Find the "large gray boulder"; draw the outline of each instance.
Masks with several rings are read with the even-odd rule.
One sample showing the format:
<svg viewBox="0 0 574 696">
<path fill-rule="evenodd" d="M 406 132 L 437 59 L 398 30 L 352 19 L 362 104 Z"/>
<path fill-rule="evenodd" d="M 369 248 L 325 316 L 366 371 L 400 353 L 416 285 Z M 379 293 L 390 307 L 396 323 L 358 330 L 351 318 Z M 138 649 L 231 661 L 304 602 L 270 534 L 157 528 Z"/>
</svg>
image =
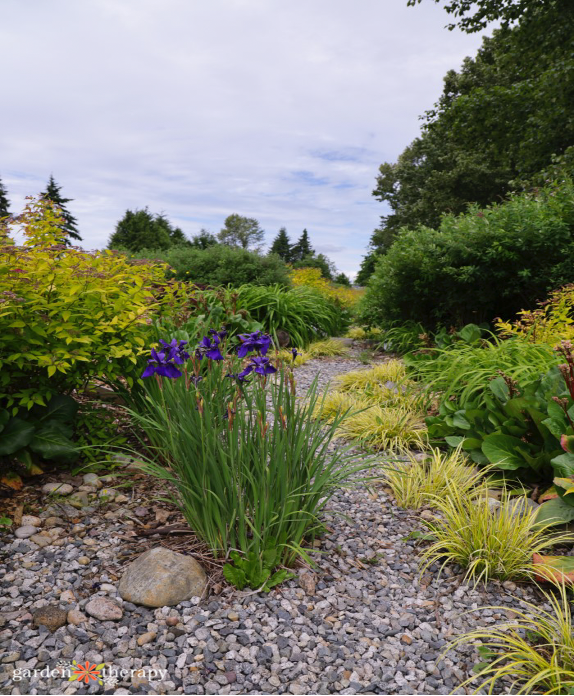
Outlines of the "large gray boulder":
<svg viewBox="0 0 574 696">
<path fill-rule="evenodd" d="M 207 577 L 202 567 L 195 559 L 169 550 L 163 547 L 157 547 L 147 551 L 127 566 L 121 579 L 118 588 L 120 596 L 126 601 L 150 607 L 174 606 L 195 596 L 202 596 L 207 584 Z"/>
</svg>

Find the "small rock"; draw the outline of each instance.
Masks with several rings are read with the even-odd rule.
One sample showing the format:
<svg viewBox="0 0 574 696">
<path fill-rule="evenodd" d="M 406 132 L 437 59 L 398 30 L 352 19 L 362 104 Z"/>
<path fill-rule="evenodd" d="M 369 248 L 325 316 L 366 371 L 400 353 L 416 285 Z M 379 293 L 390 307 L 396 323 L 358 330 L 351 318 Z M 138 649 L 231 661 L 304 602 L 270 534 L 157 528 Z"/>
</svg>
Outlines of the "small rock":
<svg viewBox="0 0 574 696">
<path fill-rule="evenodd" d="M 111 500 L 116 498 L 117 494 L 116 490 L 112 488 L 102 488 L 99 492 L 98 494 L 99 498 L 103 498 Z"/>
<path fill-rule="evenodd" d="M 207 577 L 201 565 L 193 558 L 169 550 L 163 547 L 158 547 L 149 550 L 127 566 L 119 584 L 119 594 L 126 601 L 150 607 L 172 606 L 188 600 L 192 597 L 201 597 L 207 585 Z"/>
<path fill-rule="evenodd" d="M 429 510 L 422 510 L 419 515 L 421 519 L 427 520 L 428 521 L 432 521 L 434 518 L 434 514 Z"/>
<path fill-rule="evenodd" d="M 102 621 L 116 621 L 121 619 L 123 615 L 123 611 L 117 604 L 107 597 L 95 597 L 86 604 L 85 609 L 89 615 Z"/>
<path fill-rule="evenodd" d="M 77 558 L 77 562 L 81 565 L 87 565 L 90 563 L 90 559 L 88 557 L 84 556 Z"/>
<path fill-rule="evenodd" d="M 512 500 L 505 504 L 505 509 L 514 517 L 519 517 L 524 516 L 530 512 L 534 512 L 538 509 L 539 505 L 530 498 L 520 497 L 520 498 Z"/>
<path fill-rule="evenodd" d="M 407 634 L 403 634 L 401 638 L 401 641 L 406 644 L 409 645 L 411 645 L 413 641 L 412 637 L 411 636 Z"/>
<path fill-rule="evenodd" d="M 85 485 L 94 486 L 97 488 L 101 488 L 103 485 L 96 473 L 88 473 L 83 476 L 83 482 Z"/>
<path fill-rule="evenodd" d="M 65 522 L 62 518 L 53 516 L 46 518 L 44 525 L 46 529 L 47 528 L 60 527 L 65 524 Z"/>
<path fill-rule="evenodd" d="M 67 621 L 69 624 L 76 625 L 82 624 L 88 620 L 86 616 L 81 611 L 74 609 L 70 609 L 67 614 Z"/>
<path fill-rule="evenodd" d="M 314 595 L 316 588 L 316 582 L 314 574 L 307 572 L 303 572 L 299 577 L 299 584 L 302 589 L 309 595 Z"/>
<path fill-rule="evenodd" d="M 30 541 L 31 541 L 41 547 L 41 548 L 50 545 L 53 539 L 48 536 L 40 534 L 35 534 L 29 537 Z"/>
<path fill-rule="evenodd" d="M 180 621 L 179 617 L 178 617 L 171 616 L 166 619 L 166 624 L 171 627 L 176 626 L 179 622 Z"/>
<path fill-rule="evenodd" d="M 239 621 L 239 616 L 236 611 L 231 611 L 227 614 L 227 618 L 231 621 L 234 622 Z"/>
<path fill-rule="evenodd" d="M 65 603 L 68 604 L 75 602 L 75 596 L 72 590 L 64 590 L 60 595 L 60 601 Z"/>
<path fill-rule="evenodd" d="M 84 491 L 80 491 L 75 493 L 68 498 L 67 501 L 72 507 L 79 509 L 88 505 L 89 503 L 88 494 Z"/>
<path fill-rule="evenodd" d="M 32 515 L 23 515 L 21 519 L 20 526 L 30 526 L 39 527 L 42 525 L 42 521 L 39 517 Z"/>
<path fill-rule="evenodd" d="M 73 488 L 70 484 L 55 482 L 45 483 L 42 488 L 42 492 L 49 494 L 68 495 L 73 492 Z"/>
<path fill-rule="evenodd" d="M 151 642 L 156 638 L 157 634 L 154 632 L 147 632 L 138 637 L 137 642 L 139 646 L 142 646 L 147 644 Z"/>
<path fill-rule="evenodd" d="M 35 534 L 38 530 L 36 527 L 29 525 L 23 526 L 16 529 L 14 533 L 17 538 L 24 539 L 28 538 Z"/>
<path fill-rule="evenodd" d="M 46 626 L 51 632 L 55 631 L 66 623 L 67 617 L 67 611 L 58 607 L 49 604 L 48 606 L 42 607 L 33 612 L 33 624 L 36 626 Z"/>
</svg>

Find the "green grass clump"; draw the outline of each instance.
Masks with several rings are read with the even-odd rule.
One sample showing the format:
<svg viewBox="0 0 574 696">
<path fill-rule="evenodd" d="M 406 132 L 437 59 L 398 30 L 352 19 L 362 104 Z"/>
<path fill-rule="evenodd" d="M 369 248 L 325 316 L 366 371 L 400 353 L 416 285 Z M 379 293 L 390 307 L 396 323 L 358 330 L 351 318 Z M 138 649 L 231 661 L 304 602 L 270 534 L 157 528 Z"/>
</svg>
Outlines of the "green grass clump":
<svg viewBox="0 0 574 696">
<path fill-rule="evenodd" d="M 431 449 L 426 458 L 422 461 L 409 454 L 409 462 L 401 462 L 394 466 L 387 469 L 385 473 L 386 479 L 392 490 L 397 503 L 404 508 L 418 509 L 424 505 L 433 504 L 435 497 L 443 497 L 448 491 L 451 485 L 456 486 L 462 495 L 470 495 L 472 490 L 482 481 L 482 474 L 477 471 L 475 467 L 469 465 L 468 460 L 458 448 L 446 454 L 438 449 Z"/>
<path fill-rule="evenodd" d="M 520 580 L 531 578 L 533 571 L 532 560 L 533 554 L 542 552 L 555 544 L 574 541 L 574 535 L 570 533 L 552 534 L 548 532 L 551 525 L 536 524 L 536 513 L 527 508 L 519 514 L 512 514 L 522 501 L 504 494 L 501 499 L 501 507 L 495 510 L 490 509 L 486 488 L 477 488 L 472 494 L 454 482 L 448 482 L 442 495 L 433 496 L 431 504 L 441 513 L 434 521 L 424 521 L 436 539 L 423 555 L 425 569 L 434 562 L 441 562 L 441 568 L 448 563 L 455 563 L 466 569 L 465 580 L 485 583 L 494 578 L 505 580 L 515 579 Z"/>
<path fill-rule="evenodd" d="M 332 301 L 312 288 L 302 286 L 287 288 L 280 285 L 261 286 L 243 285 L 236 289 L 236 310 L 247 310 L 252 318 L 261 323 L 265 332 L 270 334 L 276 341 L 278 331 L 288 332 L 293 346 L 304 348 L 314 341 L 327 336 L 340 335 L 346 326 L 346 316 L 344 311 Z"/>
<path fill-rule="evenodd" d="M 441 392 L 443 400 L 453 396 L 458 397 L 461 404 L 473 399 L 481 399 L 490 380 L 498 376 L 500 372 L 520 384 L 537 379 L 554 365 L 558 364 L 559 358 L 548 345 L 530 343 L 514 338 L 501 340 L 493 336 L 492 340 L 470 345 L 463 342 L 456 343 L 445 349 L 433 349 L 419 355 L 413 354 L 406 357 L 406 362 L 410 369 L 409 374 L 424 384 L 427 392 Z"/>
<path fill-rule="evenodd" d="M 477 679 L 481 681 L 472 693 L 491 693 L 502 678 L 512 694 L 574 694 L 574 628 L 569 594 L 562 583 L 558 595 L 544 592 L 544 597 L 551 608 L 548 612 L 536 604 L 526 603 L 527 611 L 512 610 L 517 614 L 515 619 L 486 628 L 479 628 L 457 639 L 449 646 L 449 650 L 465 644 L 477 644 L 481 660 L 478 675 L 471 678 L 460 686 L 464 689 Z M 501 611 L 508 611 L 508 607 L 488 607 Z"/>
</svg>

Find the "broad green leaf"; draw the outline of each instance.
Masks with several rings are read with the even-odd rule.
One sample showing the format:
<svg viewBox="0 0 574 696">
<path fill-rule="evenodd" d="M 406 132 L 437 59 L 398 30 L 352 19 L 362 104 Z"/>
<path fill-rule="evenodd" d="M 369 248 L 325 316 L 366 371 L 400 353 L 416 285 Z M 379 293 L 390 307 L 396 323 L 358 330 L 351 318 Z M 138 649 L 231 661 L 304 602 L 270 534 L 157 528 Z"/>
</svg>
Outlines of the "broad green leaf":
<svg viewBox="0 0 574 696">
<path fill-rule="evenodd" d="M 504 379 L 500 376 L 488 382 L 488 386 L 490 390 L 498 399 L 504 403 L 508 400 L 510 395 L 509 388 Z"/>
<path fill-rule="evenodd" d="M 567 523 L 574 520 L 574 505 L 571 505 L 563 499 L 559 497 L 544 502 L 536 512 L 536 522 L 542 524 L 552 524 L 554 525 Z"/>
<path fill-rule="evenodd" d="M 523 456 L 517 450 L 525 445 L 522 441 L 515 437 L 499 434 L 493 434 L 486 437 L 482 445 L 482 451 L 491 463 L 496 464 L 500 469 L 513 470 L 524 467 L 527 464 Z"/>
<path fill-rule="evenodd" d="M 561 477 L 568 477 L 574 474 L 574 455 L 569 453 L 565 453 L 552 459 L 551 462 L 555 475 Z"/>
<path fill-rule="evenodd" d="M 35 452 L 39 454 L 45 459 L 53 459 L 67 461 L 72 460 L 78 456 L 77 450 L 74 444 L 70 439 L 72 433 L 72 429 L 63 423 L 56 421 L 49 421 L 44 424 L 35 432 L 30 444 L 30 448 Z"/>
<path fill-rule="evenodd" d="M 0 435 L 0 456 L 5 456 L 10 455 L 27 446 L 31 442 L 34 432 L 34 425 L 18 418 L 12 418 L 6 425 Z"/>
</svg>

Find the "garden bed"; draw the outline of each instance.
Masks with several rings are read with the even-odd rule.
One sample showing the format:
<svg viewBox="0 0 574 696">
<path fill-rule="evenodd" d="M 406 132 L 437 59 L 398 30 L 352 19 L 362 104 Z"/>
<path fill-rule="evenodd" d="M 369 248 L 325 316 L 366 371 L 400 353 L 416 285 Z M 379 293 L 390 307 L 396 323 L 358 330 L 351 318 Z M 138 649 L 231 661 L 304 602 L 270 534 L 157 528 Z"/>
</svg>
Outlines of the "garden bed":
<svg viewBox="0 0 574 696">
<path fill-rule="evenodd" d="M 473 629 L 513 618 L 512 610 L 536 594 L 532 587 L 491 581 L 487 588 L 465 586 L 452 569 L 446 567 L 440 579 L 434 567 L 421 577 L 417 542 L 408 536 L 419 529 L 421 513 L 398 509 L 383 484 L 339 491 L 329 503 L 326 533 L 318 545 L 317 568 L 296 568 L 297 577 L 266 594 L 237 591 L 223 583 L 219 564 L 208 562 L 208 555 L 190 533 L 162 533 L 153 537 L 153 527 L 184 529 L 178 512 L 155 500 L 162 484 L 132 470 L 117 493 L 125 498 L 79 509 L 69 507 L 62 496 L 59 509 L 30 505 L 43 518 L 60 517 L 58 538 L 42 548 L 27 539 L 16 539 L 11 531 L 4 534 L 0 628 L 3 655 L 0 670 L 0 693 L 139 693 L 386 693 L 448 693 L 468 677 L 476 659 L 472 647 L 461 648 L 440 661 L 441 652 L 452 638 Z M 116 589 L 124 565 L 153 545 L 197 555 L 211 576 L 209 591 L 203 599 L 152 610 L 120 600 Z M 13 679 L 25 670 L 52 668 L 71 661 L 113 664 L 118 670 L 143 671 L 100 686 L 40 676 Z M 318 372 L 322 386 L 337 374 L 361 368 L 356 352 L 351 358 L 315 359 L 296 369 L 297 384 L 304 389 Z M 85 605 L 95 597 L 110 597 L 121 607 L 122 617 L 107 622 L 85 614 Z M 35 610 L 48 605 L 68 611 L 66 623 L 52 633 L 44 626 L 33 626 Z M 57 479 L 77 487 L 83 480 L 61 476 Z M 149 669 L 162 670 L 163 679 L 149 678 Z M 480 608 L 494 605 L 508 607 L 505 612 Z"/>
</svg>

